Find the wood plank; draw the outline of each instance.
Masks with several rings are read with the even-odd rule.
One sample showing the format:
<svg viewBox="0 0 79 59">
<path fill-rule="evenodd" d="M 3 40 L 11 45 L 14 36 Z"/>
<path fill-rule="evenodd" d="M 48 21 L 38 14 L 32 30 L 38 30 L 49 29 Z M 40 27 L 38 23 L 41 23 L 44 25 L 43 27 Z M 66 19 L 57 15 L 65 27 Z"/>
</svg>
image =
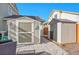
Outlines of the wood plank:
<svg viewBox="0 0 79 59">
<path fill-rule="evenodd" d="M 78 45 L 79 43 L 79 24 L 76 24 L 76 41 Z"/>
</svg>

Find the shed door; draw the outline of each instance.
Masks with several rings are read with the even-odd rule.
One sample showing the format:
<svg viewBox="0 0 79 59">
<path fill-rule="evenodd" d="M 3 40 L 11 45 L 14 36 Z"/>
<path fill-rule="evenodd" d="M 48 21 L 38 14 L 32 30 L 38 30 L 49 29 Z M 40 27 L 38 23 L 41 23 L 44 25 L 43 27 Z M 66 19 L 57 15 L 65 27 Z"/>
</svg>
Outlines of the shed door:
<svg viewBox="0 0 79 59">
<path fill-rule="evenodd" d="M 29 22 L 18 22 L 18 42 L 20 43 L 24 43 L 22 44 L 26 43 L 24 44 L 33 43 L 33 23 Z"/>
<path fill-rule="evenodd" d="M 62 26 L 61 31 L 61 39 L 62 43 L 75 43 L 76 41 L 76 24 L 72 23 L 62 23 L 62 24 L 61 28 Z"/>
</svg>

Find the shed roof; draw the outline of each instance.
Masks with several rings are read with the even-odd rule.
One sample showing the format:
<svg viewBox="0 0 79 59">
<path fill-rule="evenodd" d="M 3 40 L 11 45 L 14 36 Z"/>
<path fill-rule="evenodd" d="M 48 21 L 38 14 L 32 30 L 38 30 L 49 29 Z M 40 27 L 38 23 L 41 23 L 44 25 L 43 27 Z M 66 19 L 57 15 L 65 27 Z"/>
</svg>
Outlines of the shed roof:
<svg viewBox="0 0 79 59">
<path fill-rule="evenodd" d="M 52 10 L 52 13 L 56 11 L 58 12 L 65 13 L 77 15 L 79 15 L 79 12 L 74 12 L 70 11 L 58 10 Z"/>
<path fill-rule="evenodd" d="M 17 15 L 11 15 L 13 16 L 4 17 L 5 20 L 15 19 L 25 17 L 32 18 L 30 19 L 36 20 L 42 22 L 44 22 L 44 20 L 37 16 L 29 16 Z"/>
<path fill-rule="evenodd" d="M 71 20 L 65 19 L 51 19 L 53 20 L 48 24 L 52 23 L 52 21 L 53 21 L 65 23 L 76 23 L 76 22 Z"/>
</svg>

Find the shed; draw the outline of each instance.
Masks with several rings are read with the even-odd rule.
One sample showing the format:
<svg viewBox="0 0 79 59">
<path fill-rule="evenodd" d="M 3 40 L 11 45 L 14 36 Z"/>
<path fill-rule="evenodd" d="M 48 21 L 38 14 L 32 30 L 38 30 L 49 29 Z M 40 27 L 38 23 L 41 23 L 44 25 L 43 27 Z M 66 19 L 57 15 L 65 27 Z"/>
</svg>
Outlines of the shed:
<svg viewBox="0 0 79 59">
<path fill-rule="evenodd" d="M 51 19 L 53 20 L 49 23 L 50 25 L 49 29 L 50 27 L 50 34 L 49 32 L 50 39 L 51 39 L 56 42 L 60 44 L 71 43 L 76 43 L 76 22 L 70 20 L 64 19 Z"/>
<path fill-rule="evenodd" d="M 41 37 L 41 28 L 40 28 L 42 25 L 43 20 L 36 16 L 18 16 L 12 15 L 14 16 L 4 17 L 6 18 L 3 18 L 7 20 L 8 28 L 8 38 L 14 40 L 12 41 L 17 41 L 18 44 L 31 44 L 40 43 Z"/>
</svg>

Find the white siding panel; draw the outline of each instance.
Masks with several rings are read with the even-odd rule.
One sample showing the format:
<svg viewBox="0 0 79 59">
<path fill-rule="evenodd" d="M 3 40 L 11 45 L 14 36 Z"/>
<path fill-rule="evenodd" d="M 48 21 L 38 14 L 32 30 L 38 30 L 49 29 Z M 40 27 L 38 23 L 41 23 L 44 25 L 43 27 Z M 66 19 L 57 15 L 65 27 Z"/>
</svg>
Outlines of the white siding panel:
<svg viewBox="0 0 79 59">
<path fill-rule="evenodd" d="M 61 27 L 62 23 L 57 23 L 57 42 L 60 43 L 61 43 Z"/>
<path fill-rule="evenodd" d="M 79 15 L 77 15 L 66 13 L 62 13 L 61 15 L 61 19 L 66 19 L 74 21 L 79 21 Z"/>
<path fill-rule="evenodd" d="M 76 24 L 70 23 L 62 23 L 61 30 L 62 31 L 61 34 L 62 38 L 61 36 L 61 42 L 64 43 L 75 43 L 76 41 Z"/>
</svg>

